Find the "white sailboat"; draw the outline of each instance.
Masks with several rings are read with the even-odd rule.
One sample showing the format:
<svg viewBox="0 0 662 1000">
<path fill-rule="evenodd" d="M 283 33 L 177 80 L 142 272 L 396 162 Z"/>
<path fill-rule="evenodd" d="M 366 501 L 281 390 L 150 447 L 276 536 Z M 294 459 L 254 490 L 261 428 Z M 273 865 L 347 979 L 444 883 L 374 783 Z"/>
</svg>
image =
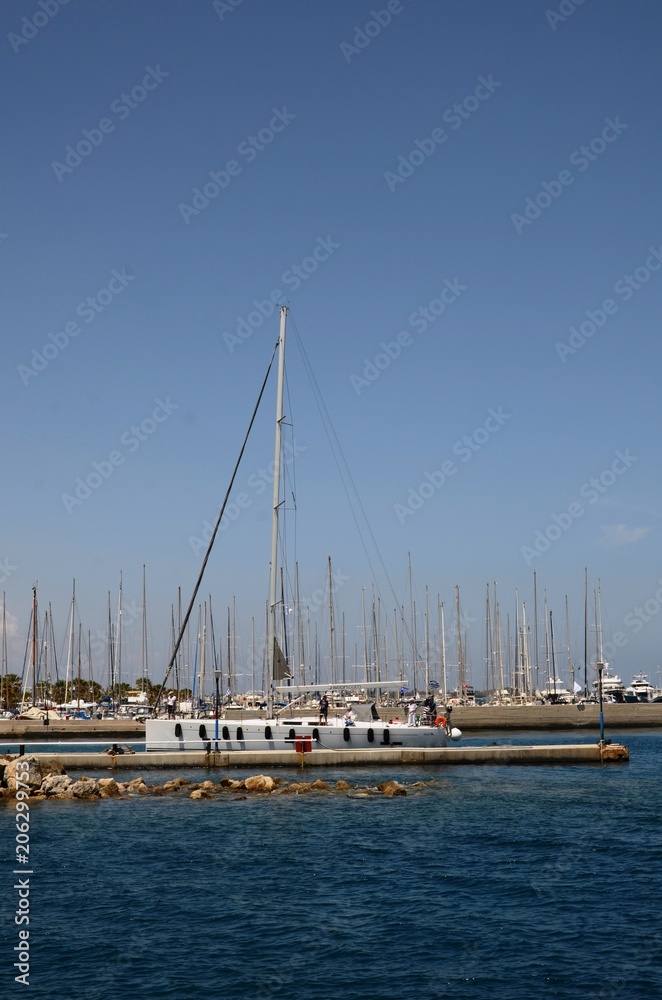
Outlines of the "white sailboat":
<svg viewBox="0 0 662 1000">
<path fill-rule="evenodd" d="M 287 308 L 281 307 L 278 345 L 278 371 L 274 459 L 271 551 L 267 635 L 267 717 L 236 720 L 151 719 L 146 721 L 146 747 L 147 751 L 214 750 L 257 750 L 372 749 L 389 746 L 413 748 L 442 748 L 461 738 L 461 730 L 451 727 L 449 711 L 441 711 L 427 724 L 410 725 L 395 719 L 381 720 L 374 703 L 369 702 L 341 718 L 326 722 L 320 716 L 281 720 L 274 712 L 274 695 L 302 696 L 314 692 L 346 692 L 357 686 L 375 693 L 379 690 L 401 688 L 402 680 L 389 682 L 374 680 L 357 684 L 296 685 L 289 665 L 279 646 L 276 629 L 278 568 L 278 521 L 281 505 L 280 490 L 281 436 L 284 414 L 285 347 Z"/>
</svg>

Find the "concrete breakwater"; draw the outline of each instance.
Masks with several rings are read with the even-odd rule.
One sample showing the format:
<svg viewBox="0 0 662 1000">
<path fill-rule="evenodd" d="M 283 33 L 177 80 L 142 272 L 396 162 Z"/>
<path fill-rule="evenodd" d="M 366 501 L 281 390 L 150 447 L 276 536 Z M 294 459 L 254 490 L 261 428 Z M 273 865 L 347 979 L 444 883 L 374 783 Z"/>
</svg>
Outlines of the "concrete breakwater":
<svg viewBox="0 0 662 1000">
<path fill-rule="evenodd" d="M 140 721 L 126 720 L 99 720 L 95 719 L 85 720 L 49 720 L 48 726 L 41 720 L 15 720 L 0 720 L 0 749 L 2 744 L 22 742 L 29 743 L 40 743 L 63 740 L 84 742 L 89 740 L 110 741 L 135 741 L 144 739 L 145 727 Z"/>
<path fill-rule="evenodd" d="M 599 730 L 599 708 L 597 704 L 583 704 L 557 705 L 462 706 L 452 709 L 453 724 L 465 732 L 496 729 L 515 730 L 537 729 L 544 730 L 563 730 L 582 729 Z M 662 703 L 637 703 L 615 704 L 610 703 L 603 706 L 604 721 L 608 736 L 609 730 L 628 728 L 662 728 Z"/>
<path fill-rule="evenodd" d="M 109 752 L 41 754 L 29 755 L 31 760 L 48 761 L 48 765 L 71 770 L 91 769 L 134 770 L 140 767 L 151 768 L 235 768 L 272 767 L 298 769 L 317 767 L 430 765 L 547 764 L 590 764 L 630 760 L 627 748 L 618 744 L 596 742 L 583 744 L 525 746 L 490 745 L 465 747 L 458 746 L 429 749 L 408 749 L 395 747 L 371 749 L 327 750 L 317 749 L 302 753 L 292 750 L 246 750 L 226 751 L 216 750 L 202 751 L 185 751 L 118 753 Z"/>
</svg>

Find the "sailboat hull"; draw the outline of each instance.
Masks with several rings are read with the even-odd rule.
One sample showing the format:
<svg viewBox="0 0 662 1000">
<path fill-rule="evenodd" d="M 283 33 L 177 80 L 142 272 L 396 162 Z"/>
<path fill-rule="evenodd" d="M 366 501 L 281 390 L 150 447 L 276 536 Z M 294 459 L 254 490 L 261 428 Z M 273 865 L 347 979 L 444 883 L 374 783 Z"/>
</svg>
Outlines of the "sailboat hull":
<svg viewBox="0 0 662 1000">
<path fill-rule="evenodd" d="M 159 719 L 146 721 L 146 750 L 155 752 L 217 749 L 221 751 L 252 750 L 262 751 L 277 750 L 316 750 L 381 749 L 391 746 L 410 748 L 444 748 L 452 741 L 460 738 L 459 730 L 452 730 L 450 736 L 443 726 L 410 726 L 400 723 L 386 723 L 382 721 L 371 723 L 356 722 L 352 727 L 339 724 L 319 725 L 314 719 L 288 720 L 284 721 L 253 719 L 238 722 L 219 719 L 217 724 L 216 720 Z"/>
</svg>

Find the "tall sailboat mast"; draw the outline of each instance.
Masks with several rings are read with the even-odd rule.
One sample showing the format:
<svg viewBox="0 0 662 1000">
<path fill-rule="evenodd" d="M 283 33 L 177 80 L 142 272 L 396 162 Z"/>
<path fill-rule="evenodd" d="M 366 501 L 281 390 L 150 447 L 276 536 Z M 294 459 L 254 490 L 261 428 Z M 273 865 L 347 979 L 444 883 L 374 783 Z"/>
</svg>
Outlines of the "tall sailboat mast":
<svg viewBox="0 0 662 1000">
<path fill-rule="evenodd" d="M 365 602 L 365 588 L 362 588 L 362 621 L 363 643 L 363 678 L 366 683 L 370 680 L 368 662 L 367 633 L 366 613 Z"/>
<path fill-rule="evenodd" d="M 142 634 L 141 679 L 141 689 L 144 694 L 147 688 L 148 670 L 148 655 L 147 632 L 146 595 L 146 567 L 143 563 L 142 590 Z"/>
<path fill-rule="evenodd" d="M 440 643 L 440 654 L 441 682 L 444 705 L 446 704 L 448 695 L 447 688 L 446 662 L 445 647 L 444 602 L 439 601 L 439 621 Z"/>
<path fill-rule="evenodd" d="M 123 610 L 122 603 L 122 573 L 120 570 L 117 619 L 116 640 L 116 669 L 117 691 L 117 706 L 121 705 L 122 686 L 121 673 L 122 647 L 122 614 Z"/>
<path fill-rule="evenodd" d="M 425 674 L 425 681 L 426 695 L 430 695 L 430 641 L 429 618 L 429 591 L 426 583 L 425 594 L 426 603 L 425 614 L 425 641 L 426 651 Z"/>
<path fill-rule="evenodd" d="M 69 682 L 73 683 L 73 666 L 74 644 L 75 598 L 75 578 L 72 584 L 72 593 L 71 612 L 69 636 L 69 642 L 65 680 L 65 695 L 64 700 L 66 704 L 69 699 Z"/>
<path fill-rule="evenodd" d="M 328 556 L 328 574 L 329 596 L 329 646 L 330 650 L 329 657 L 329 674 L 331 683 L 335 683 L 334 642 L 334 630 L 335 632 L 334 619 L 333 590 L 332 567 L 331 556 Z"/>
<path fill-rule="evenodd" d="M 463 699 L 466 686 L 464 654 L 462 643 L 461 618 L 459 588 L 456 584 L 455 591 L 456 614 L 457 628 L 457 641 L 458 663 L 458 697 Z"/>
<path fill-rule="evenodd" d="M 2 668 L 0 678 L 0 702 L 3 708 L 8 708 L 8 681 L 7 677 L 8 673 L 7 638 L 6 615 L 6 596 L 3 590 L 2 605 Z"/>
<path fill-rule="evenodd" d="M 588 683 L 588 594 L 587 567 L 585 567 L 585 589 L 584 612 L 584 697 L 588 698 L 589 694 Z"/>
<path fill-rule="evenodd" d="M 271 551 L 267 640 L 267 713 L 270 718 L 273 711 L 273 686 L 275 658 L 277 586 L 278 522 L 280 503 L 280 474 L 284 394 L 284 374 L 287 307 L 281 306 L 280 315 L 278 374 L 276 412 L 276 425 L 274 451 L 273 496 Z"/>
<path fill-rule="evenodd" d="M 35 584 L 33 591 L 32 644 L 32 705 L 35 706 L 37 699 L 37 607 L 37 588 Z"/>
</svg>

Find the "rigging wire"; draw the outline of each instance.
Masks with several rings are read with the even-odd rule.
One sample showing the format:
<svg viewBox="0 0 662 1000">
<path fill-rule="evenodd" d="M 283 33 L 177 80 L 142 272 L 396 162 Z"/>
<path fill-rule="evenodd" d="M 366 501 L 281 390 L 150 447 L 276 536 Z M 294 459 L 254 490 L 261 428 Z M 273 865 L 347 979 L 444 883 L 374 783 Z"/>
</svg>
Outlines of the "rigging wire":
<svg viewBox="0 0 662 1000">
<path fill-rule="evenodd" d="M 290 311 L 290 323 L 294 330 L 295 338 L 314 396 L 322 422 L 343 487 L 376 588 L 379 597 L 385 605 L 378 580 L 357 514 L 357 508 L 367 530 L 392 596 L 399 605 L 398 599 L 362 502 L 338 438 L 329 413 L 294 319 Z M 403 619 L 402 624 L 411 642 L 411 633 L 408 623 Z"/>
</svg>

